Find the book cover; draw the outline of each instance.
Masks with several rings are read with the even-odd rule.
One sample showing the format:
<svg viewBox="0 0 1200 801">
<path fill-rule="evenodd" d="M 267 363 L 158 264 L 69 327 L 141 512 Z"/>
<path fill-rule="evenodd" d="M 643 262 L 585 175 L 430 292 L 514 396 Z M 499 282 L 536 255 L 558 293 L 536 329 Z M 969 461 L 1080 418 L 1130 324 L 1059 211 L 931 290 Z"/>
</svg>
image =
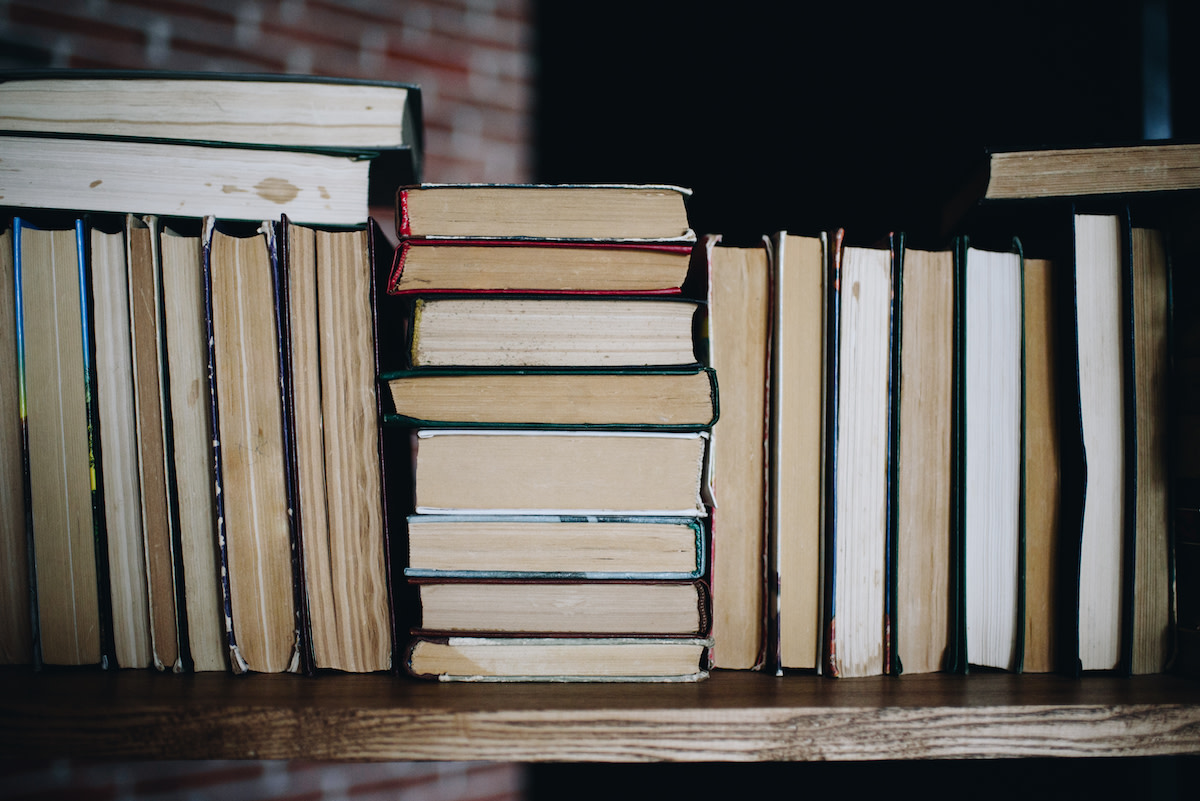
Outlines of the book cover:
<svg viewBox="0 0 1200 801">
<path fill-rule="evenodd" d="M 109 665 L 111 654 L 111 618 L 107 608 L 108 570 L 101 491 L 95 480 L 96 452 L 94 386 L 86 256 L 86 226 L 83 219 L 38 226 L 21 217 L 13 219 L 17 363 L 22 425 L 33 641 L 35 665 Z"/>
<path fill-rule="evenodd" d="M 890 671 L 889 569 L 890 563 L 889 490 L 893 319 L 894 241 L 886 248 L 847 245 L 844 230 L 832 236 L 827 322 L 826 407 L 825 563 L 822 672 L 831 677 L 878 675 Z"/>
<path fill-rule="evenodd" d="M 371 205 L 390 204 L 397 186 L 421 181 L 424 141 L 422 94 L 418 85 L 391 81 L 290 74 L 102 69 L 17 69 L 0 71 L 0 130 L 107 136 L 125 136 L 184 142 L 240 144 L 334 150 L 352 149 L 376 154 L 371 174 Z"/>
<path fill-rule="evenodd" d="M 671 369 L 623 369 L 595 370 L 575 369 L 465 370 L 426 368 L 385 372 L 380 377 L 385 396 L 383 420 L 386 424 L 429 428 L 440 427 L 573 428 L 700 431 L 713 427 L 720 414 L 716 371 L 710 367 L 695 366 Z"/>
<path fill-rule="evenodd" d="M 227 635 L 231 667 L 235 673 L 300 671 L 302 653 L 297 551 L 290 513 L 293 503 L 287 478 L 290 444 L 284 419 L 282 350 L 276 226 L 268 221 L 254 231 L 218 229 L 215 219 L 207 217 L 203 236 L 206 313 L 209 341 L 209 373 L 214 439 L 214 474 Z"/>
<path fill-rule="evenodd" d="M 692 682 L 707 678 L 709 671 L 712 640 L 703 638 L 521 637 L 452 636 L 414 638 L 406 650 L 405 666 L 409 674 L 417 678 L 469 682 Z"/>
<path fill-rule="evenodd" d="M 387 286 L 389 295 L 480 292 L 530 294 L 679 294 L 687 278 L 693 247 L 692 243 L 579 241 L 543 239 L 433 239 L 407 238 L 396 246 Z"/>
<path fill-rule="evenodd" d="M 635 580 L 678 580 L 703 578 L 707 573 L 707 535 L 701 518 L 675 517 L 529 515 L 494 516 L 422 514 L 407 517 L 408 557 L 403 575 L 410 578 L 509 579 Z"/>
</svg>

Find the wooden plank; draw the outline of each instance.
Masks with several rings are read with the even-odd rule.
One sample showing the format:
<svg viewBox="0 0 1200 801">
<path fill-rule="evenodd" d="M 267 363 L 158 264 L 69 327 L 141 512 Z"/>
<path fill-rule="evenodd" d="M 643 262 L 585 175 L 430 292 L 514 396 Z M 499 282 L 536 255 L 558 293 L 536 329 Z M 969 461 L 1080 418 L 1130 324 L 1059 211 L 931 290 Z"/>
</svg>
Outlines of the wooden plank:
<svg viewBox="0 0 1200 801">
<path fill-rule="evenodd" d="M 1008 675 L 879 677 L 851 680 L 720 671 L 700 684 L 456 685 L 417 682 L 384 674 L 323 676 L 315 679 L 289 675 L 164 675 L 148 671 L 32 673 L 17 670 L 0 672 L 0 757 L 63 756 L 98 758 L 292 758 L 369 760 L 640 761 L 891 760 L 996 757 L 1118 757 L 1200 753 L 1200 682 L 1168 675 L 1133 679 Z"/>
</svg>

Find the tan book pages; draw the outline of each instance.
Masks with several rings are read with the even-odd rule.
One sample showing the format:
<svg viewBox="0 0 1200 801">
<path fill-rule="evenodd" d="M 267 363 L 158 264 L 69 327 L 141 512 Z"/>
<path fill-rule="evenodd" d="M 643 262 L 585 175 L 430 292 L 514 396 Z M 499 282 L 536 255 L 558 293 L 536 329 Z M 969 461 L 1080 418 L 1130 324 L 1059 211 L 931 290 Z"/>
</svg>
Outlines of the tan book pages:
<svg viewBox="0 0 1200 801">
<path fill-rule="evenodd" d="M 108 232 L 93 228 L 90 233 L 97 408 L 103 441 L 101 451 L 104 488 L 104 505 L 115 655 L 119 667 L 146 668 L 153 663 L 138 458 L 137 420 L 135 410 L 127 262 L 124 230 Z"/>
<path fill-rule="evenodd" d="M 1055 607 L 1055 595 L 1058 582 L 1057 541 L 1061 500 L 1061 458 L 1059 443 L 1057 374 L 1055 354 L 1057 321 L 1054 311 L 1058 277 L 1053 262 L 1027 258 L 1024 263 L 1025 399 L 1025 621 L 1023 671 L 1031 673 L 1051 672 L 1055 669 L 1057 654 L 1055 635 L 1058 617 Z"/>
<path fill-rule="evenodd" d="M 897 653 L 905 673 L 926 673 L 943 670 L 950 642 L 951 496 L 952 477 L 951 430 L 953 395 L 954 270 L 953 251 L 905 250 L 900 301 L 899 424 L 895 496 L 897 552 L 896 599 Z"/>
<path fill-rule="evenodd" d="M 98 663 L 101 658 L 98 587 L 96 567 L 82 322 L 80 261 L 75 229 L 41 231 L 26 227 L 21 230 L 20 284 L 23 301 L 22 307 L 29 473 L 41 659 L 48 664 L 73 665 Z"/>
<path fill-rule="evenodd" d="M 771 388 L 773 394 L 770 507 L 779 581 L 778 622 L 780 663 L 785 668 L 815 669 L 819 663 L 821 580 L 821 541 L 825 293 L 825 243 L 822 237 L 783 235 L 776 243 L 774 318 Z"/>
<path fill-rule="evenodd" d="M 165 225 L 160 232 L 163 292 L 169 366 L 173 459 L 179 523 L 179 542 L 184 570 L 189 647 L 195 671 L 217 671 L 229 669 L 225 641 L 216 528 L 210 396 L 200 233 L 184 233 Z"/>
<path fill-rule="evenodd" d="M 713 365 L 718 375 L 721 414 L 713 429 L 711 477 L 714 497 L 712 562 L 714 666 L 725 668 L 755 668 L 763 656 L 766 520 L 767 406 L 771 281 L 768 253 L 765 247 L 742 248 L 717 246 L 710 250 L 710 337 Z"/>
<path fill-rule="evenodd" d="M 22 460 L 22 439 L 17 352 L 15 347 L 5 347 L 0 352 L 0 564 L 4 572 L 0 582 L 0 664 L 29 664 L 33 658 L 33 649 L 30 610 L 27 533 L 25 519 L 24 472 Z M 6 224 L 0 232 L 0 342 L 17 343 L 14 262 L 14 238 L 12 228 Z"/>
<path fill-rule="evenodd" d="M 284 451 L 282 408 L 273 286 L 273 269 L 266 233 L 241 238 L 218 230 L 212 233 L 210 270 L 221 469 L 221 483 L 232 621 L 237 650 L 232 656 L 234 670 L 270 673 L 296 669 L 298 654 Z"/>
</svg>

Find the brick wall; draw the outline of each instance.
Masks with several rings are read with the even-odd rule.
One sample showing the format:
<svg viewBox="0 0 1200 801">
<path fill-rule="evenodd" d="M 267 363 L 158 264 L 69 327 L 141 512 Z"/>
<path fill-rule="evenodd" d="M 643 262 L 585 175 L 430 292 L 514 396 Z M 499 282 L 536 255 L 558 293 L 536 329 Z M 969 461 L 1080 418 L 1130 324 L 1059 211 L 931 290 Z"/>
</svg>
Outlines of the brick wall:
<svg viewBox="0 0 1200 801">
<path fill-rule="evenodd" d="M 425 179 L 431 181 L 528 181 L 531 175 L 532 99 L 534 77 L 531 0 L 122 0 L 0 0 L 0 66 L 103 67 L 318 74 L 412 82 L 422 86 L 426 136 Z"/>
<path fill-rule="evenodd" d="M 509 765 L 482 763 L 373 763 L 365 764 L 253 761 L 178 761 L 118 763 L 57 760 L 41 762 L 0 762 L 0 797 L 10 801 L 48 801 L 65 798 L 74 801 L 160 801 L 164 799 L 218 798 L 222 801 L 333 801 L 343 799 L 365 801 L 517 801 L 524 797 L 524 773 Z"/>
<path fill-rule="evenodd" d="M 426 133 L 425 179 L 429 181 L 529 181 L 532 169 L 532 13 L 527 0 L 53 0 L 0 0 L 0 68 L 31 67 L 116 68 L 299 73 L 405 81 L 422 86 Z M 520 798 L 525 774 L 518 765 L 391 763 L 365 765 L 261 762 L 83 763 L 64 760 L 40 763 L 0 763 L 0 798 L 146 799 L 212 796 L 224 799 L 395 799 L 439 801 L 502 801 Z"/>
</svg>

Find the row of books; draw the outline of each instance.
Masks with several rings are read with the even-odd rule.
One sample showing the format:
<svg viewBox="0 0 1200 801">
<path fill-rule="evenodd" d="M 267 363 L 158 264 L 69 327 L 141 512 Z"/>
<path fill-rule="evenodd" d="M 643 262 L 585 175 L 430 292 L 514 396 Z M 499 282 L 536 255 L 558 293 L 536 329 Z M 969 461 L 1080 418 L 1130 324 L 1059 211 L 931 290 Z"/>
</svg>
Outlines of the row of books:
<svg viewBox="0 0 1200 801">
<path fill-rule="evenodd" d="M 1170 339 L 1181 355 L 1187 322 L 1195 295 L 1172 288 L 1171 271 L 1193 269 L 1195 216 L 1184 197 L 1161 196 L 1150 202 L 1088 200 L 1004 209 L 1009 241 L 996 248 L 983 213 L 969 220 L 981 236 L 957 235 L 948 248 L 920 249 L 893 235 L 887 243 L 851 243 L 843 231 L 807 236 L 779 232 L 756 247 L 732 248 L 709 242 L 713 275 L 754 258 L 772 298 L 746 328 L 757 374 L 736 389 L 724 382 L 721 426 L 738 414 L 757 422 L 756 436 L 742 438 L 744 458 L 765 460 L 764 479 L 737 496 L 735 504 L 762 518 L 765 603 L 735 598 L 742 626 L 761 632 L 767 667 L 844 676 L 992 669 L 1026 671 L 1157 673 L 1168 669 L 1194 615 L 1194 572 L 1187 569 L 1188 533 L 1173 531 L 1194 456 L 1171 442 L 1189 436 L 1189 405 L 1169 401 L 1188 389 L 1184 369 L 1170 377 Z M 769 387 L 769 403 L 735 394 L 759 383 Z M 742 546 L 747 561 L 759 546 L 748 538 Z M 1021 219 L 1038 235 L 1020 240 Z"/>
<path fill-rule="evenodd" d="M 3 355 L 3 541 L 6 589 L 0 650 L 4 662 L 235 671 L 382 670 L 392 666 L 393 635 L 382 512 L 373 307 L 374 252 L 383 235 L 368 222 L 368 204 L 420 176 L 420 90 L 404 84 L 283 76 L 100 71 L 31 71 L 0 74 L 0 152 L 7 166 L 0 187 L 7 208 L 0 259 L 6 347 Z"/>
<path fill-rule="evenodd" d="M 392 349 L 397 369 L 381 373 L 390 401 L 384 421 L 400 442 L 397 461 L 414 461 L 411 505 L 402 505 L 406 538 L 405 578 L 416 603 L 405 667 L 415 676 L 445 680 L 688 681 L 707 676 L 712 638 L 705 469 L 709 432 L 718 412 L 716 377 L 696 337 L 704 305 L 683 292 L 695 239 L 687 218 L 684 189 L 662 186 L 473 187 L 424 185 L 401 190 L 398 212 L 399 245 L 384 316 L 406 321 L 405 330 L 381 338 L 381 361 Z"/>
</svg>

